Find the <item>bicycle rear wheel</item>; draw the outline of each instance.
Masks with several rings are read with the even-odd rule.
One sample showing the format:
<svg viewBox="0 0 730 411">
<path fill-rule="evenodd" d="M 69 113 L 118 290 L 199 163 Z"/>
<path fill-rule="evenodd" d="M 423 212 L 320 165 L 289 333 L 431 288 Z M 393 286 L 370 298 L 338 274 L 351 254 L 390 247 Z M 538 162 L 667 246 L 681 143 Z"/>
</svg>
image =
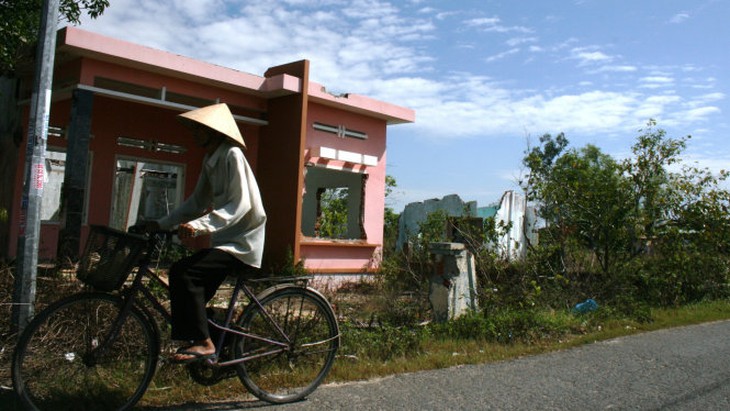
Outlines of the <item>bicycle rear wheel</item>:
<svg viewBox="0 0 730 411">
<path fill-rule="evenodd" d="M 236 367 L 239 378 L 249 391 L 261 400 L 273 403 L 286 403 L 303 399 L 317 388 L 325 378 L 334 362 L 339 343 L 339 330 L 335 316 L 328 302 L 319 294 L 309 289 L 294 286 L 290 286 L 273 291 L 259 300 L 266 312 L 291 341 L 283 347 L 253 338 L 239 337 L 234 341 L 234 352 L 235 358 L 260 354 L 260 357 L 249 360 Z M 285 343 L 285 339 L 258 306 L 252 303 L 243 313 L 239 324 L 246 332 L 275 341 Z"/>
<path fill-rule="evenodd" d="M 155 329 L 140 310 L 132 308 L 113 343 L 105 345 L 113 324 L 119 315 L 123 302 L 119 297 L 98 293 L 76 294 L 59 301 L 39 313 L 24 330 L 19 340 L 13 357 L 12 374 L 14 389 L 29 410 L 125 410 L 130 408 L 141 398 L 150 382 L 155 370 L 159 353 L 159 339 Z"/>
</svg>

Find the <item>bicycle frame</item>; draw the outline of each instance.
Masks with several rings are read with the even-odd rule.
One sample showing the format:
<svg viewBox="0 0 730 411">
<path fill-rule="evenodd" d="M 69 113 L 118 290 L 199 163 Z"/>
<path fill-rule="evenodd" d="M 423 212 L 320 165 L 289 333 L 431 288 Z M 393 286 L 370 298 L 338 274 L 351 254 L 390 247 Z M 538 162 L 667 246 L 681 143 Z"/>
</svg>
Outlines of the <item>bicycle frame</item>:
<svg viewBox="0 0 730 411">
<path fill-rule="evenodd" d="M 248 338 L 259 340 L 271 345 L 280 347 L 281 348 L 254 355 L 248 355 L 234 360 L 219 362 L 218 365 L 225 366 L 238 364 L 253 359 L 269 355 L 274 355 L 288 350 L 291 342 L 289 338 L 280 327 L 263 308 L 260 302 L 255 296 L 249 287 L 245 285 L 245 280 L 238 276 L 229 304 L 226 314 L 226 318 L 223 326 L 219 325 L 210 319 L 208 319 L 208 323 L 222 332 L 218 338 L 216 344 L 216 353 L 220 354 L 227 334 L 229 333 Z M 266 338 L 253 334 L 237 330 L 230 328 L 235 307 L 235 303 L 241 291 L 245 293 L 250 302 L 259 306 L 268 322 L 286 342 L 284 343 Z"/>
<path fill-rule="evenodd" d="M 278 354 L 290 350 L 291 340 L 281 327 L 264 308 L 243 277 L 239 275 L 236 280 L 233 292 L 229 300 L 224 323 L 220 325 L 209 318 L 207 323 L 221 331 L 215 344 L 216 350 L 216 359 L 207 360 L 208 364 L 223 367 L 239 364 L 254 359 Z M 131 286 L 122 292 L 124 304 L 118 316 L 112 326 L 112 332 L 106 340 L 95 351 L 102 355 L 111 341 L 115 340 L 132 307 L 137 306 L 137 293 L 141 293 L 144 297 L 169 325 L 171 321 L 171 314 L 158 298 L 154 296 L 149 287 L 142 282 L 145 277 L 150 279 L 169 291 L 169 287 L 150 267 L 151 263 L 150 252 L 148 252 L 139 264 L 137 272 L 134 276 Z M 280 336 L 282 341 L 277 341 L 241 330 L 232 328 L 235 310 L 235 304 L 242 291 L 249 300 L 247 307 L 251 304 L 257 305 L 268 323 Z M 227 334 L 258 340 L 270 345 L 271 349 L 263 352 L 249 353 L 240 358 L 219 362 Z M 287 277 L 272 281 L 283 283 L 294 280 L 307 280 L 311 277 Z"/>
<path fill-rule="evenodd" d="M 143 397 L 153 378 L 162 352 L 168 353 L 167 337 L 160 341 L 172 320 L 167 293 L 170 289 L 165 277 L 158 270 L 157 250 L 163 253 L 171 243 L 171 234 L 159 233 L 143 238 L 126 237 L 113 230 L 101 228 L 87 247 L 81 265 L 79 279 L 95 289 L 63 298 L 40 312 L 20 336 L 13 357 L 12 373 L 14 390 L 28 408 L 55 409 L 62 403 L 74 407 L 69 398 L 99 403 L 108 409 L 129 409 Z M 260 278 L 250 278 L 243 273 L 231 272 L 237 276 L 222 292 L 227 295 L 219 310 L 221 315 L 208 316 L 208 327 L 214 340 L 215 355 L 185 362 L 188 374 L 197 383 L 208 386 L 234 376 L 258 399 L 272 403 L 286 403 L 301 400 L 310 394 L 323 382 L 335 361 L 340 335 L 336 314 L 324 296 L 309 286 L 311 276 Z M 58 376 L 47 371 L 54 367 L 58 369 Z M 113 377 L 122 372 L 126 378 Z M 64 360 L 58 361 L 59 352 Z"/>
</svg>

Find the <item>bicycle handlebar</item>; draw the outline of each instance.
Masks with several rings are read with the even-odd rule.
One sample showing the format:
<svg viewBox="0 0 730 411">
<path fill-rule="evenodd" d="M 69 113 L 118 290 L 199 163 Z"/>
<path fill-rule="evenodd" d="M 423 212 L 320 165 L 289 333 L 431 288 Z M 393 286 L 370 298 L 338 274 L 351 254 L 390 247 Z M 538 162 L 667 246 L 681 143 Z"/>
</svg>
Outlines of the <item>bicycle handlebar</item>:
<svg viewBox="0 0 730 411">
<path fill-rule="evenodd" d="M 136 224 L 129 227 L 127 231 L 131 234 L 144 235 L 159 236 L 163 236 L 165 237 L 177 235 L 177 230 L 173 229 L 174 230 L 162 230 L 160 229 L 150 230 L 143 222 L 142 224 Z"/>
</svg>

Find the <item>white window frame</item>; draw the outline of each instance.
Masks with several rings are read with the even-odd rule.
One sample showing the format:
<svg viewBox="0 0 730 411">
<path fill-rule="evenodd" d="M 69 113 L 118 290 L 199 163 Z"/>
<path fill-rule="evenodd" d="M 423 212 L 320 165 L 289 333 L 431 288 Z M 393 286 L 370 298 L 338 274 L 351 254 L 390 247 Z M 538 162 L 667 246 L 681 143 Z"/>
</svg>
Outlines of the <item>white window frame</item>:
<svg viewBox="0 0 730 411">
<path fill-rule="evenodd" d="M 90 150 L 87 164 L 86 183 L 86 188 L 84 191 L 84 203 L 82 213 L 82 224 L 87 224 L 88 220 L 88 213 L 90 197 L 91 179 L 93 163 L 93 153 Z M 63 186 L 65 182 L 65 164 L 64 167 L 64 172 L 61 176 L 61 180 L 57 192 L 58 210 L 61 211 L 62 201 Z M 68 152 L 66 147 L 56 146 L 46 146 L 46 153 L 50 152 L 63 153 L 65 163 L 67 160 Z M 48 204 L 50 194 L 47 189 L 48 187 L 48 181 L 45 181 L 42 198 L 41 213 L 43 213 Z M 60 214 L 59 219 L 55 220 L 51 219 L 44 219 L 41 216 L 41 224 L 54 225 L 60 225 Z M 45 169 L 47 179 L 50 175 L 48 169 Z M 49 156 L 47 154 L 45 159 L 49 160 Z"/>
<path fill-rule="evenodd" d="M 139 209 L 140 192 L 131 193 L 130 202 L 130 210 L 127 210 L 126 227 L 116 227 L 114 216 L 116 208 L 117 189 L 116 178 L 116 170 L 117 164 L 121 161 L 128 161 L 138 163 L 142 163 L 166 165 L 178 167 L 180 171 L 176 178 L 176 187 L 178 190 L 174 204 L 180 205 L 184 199 L 185 187 L 186 164 L 179 162 L 174 162 L 148 158 L 138 156 L 116 155 L 114 162 L 114 169 L 112 185 L 112 195 L 108 221 L 109 221 L 109 226 L 124 230 L 128 229 L 132 225 L 136 222 Z M 131 206 L 134 201 L 135 207 Z"/>
</svg>

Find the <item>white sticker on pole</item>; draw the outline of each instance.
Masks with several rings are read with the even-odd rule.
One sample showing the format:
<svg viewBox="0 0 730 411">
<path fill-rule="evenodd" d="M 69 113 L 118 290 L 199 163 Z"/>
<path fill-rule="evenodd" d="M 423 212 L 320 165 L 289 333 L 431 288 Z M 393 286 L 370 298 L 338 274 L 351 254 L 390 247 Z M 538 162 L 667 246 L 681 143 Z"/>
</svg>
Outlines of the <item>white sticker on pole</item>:
<svg viewBox="0 0 730 411">
<path fill-rule="evenodd" d="M 36 190 L 42 190 L 44 186 L 45 165 L 42 163 L 34 164 L 34 182 Z"/>
<path fill-rule="evenodd" d="M 43 141 L 47 141 L 48 133 L 49 121 L 50 117 L 51 101 L 52 94 L 50 89 L 47 89 L 45 93 L 45 104 L 43 112 L 43 123 L 41 133 L 41 138 Z"/>
</svg>

